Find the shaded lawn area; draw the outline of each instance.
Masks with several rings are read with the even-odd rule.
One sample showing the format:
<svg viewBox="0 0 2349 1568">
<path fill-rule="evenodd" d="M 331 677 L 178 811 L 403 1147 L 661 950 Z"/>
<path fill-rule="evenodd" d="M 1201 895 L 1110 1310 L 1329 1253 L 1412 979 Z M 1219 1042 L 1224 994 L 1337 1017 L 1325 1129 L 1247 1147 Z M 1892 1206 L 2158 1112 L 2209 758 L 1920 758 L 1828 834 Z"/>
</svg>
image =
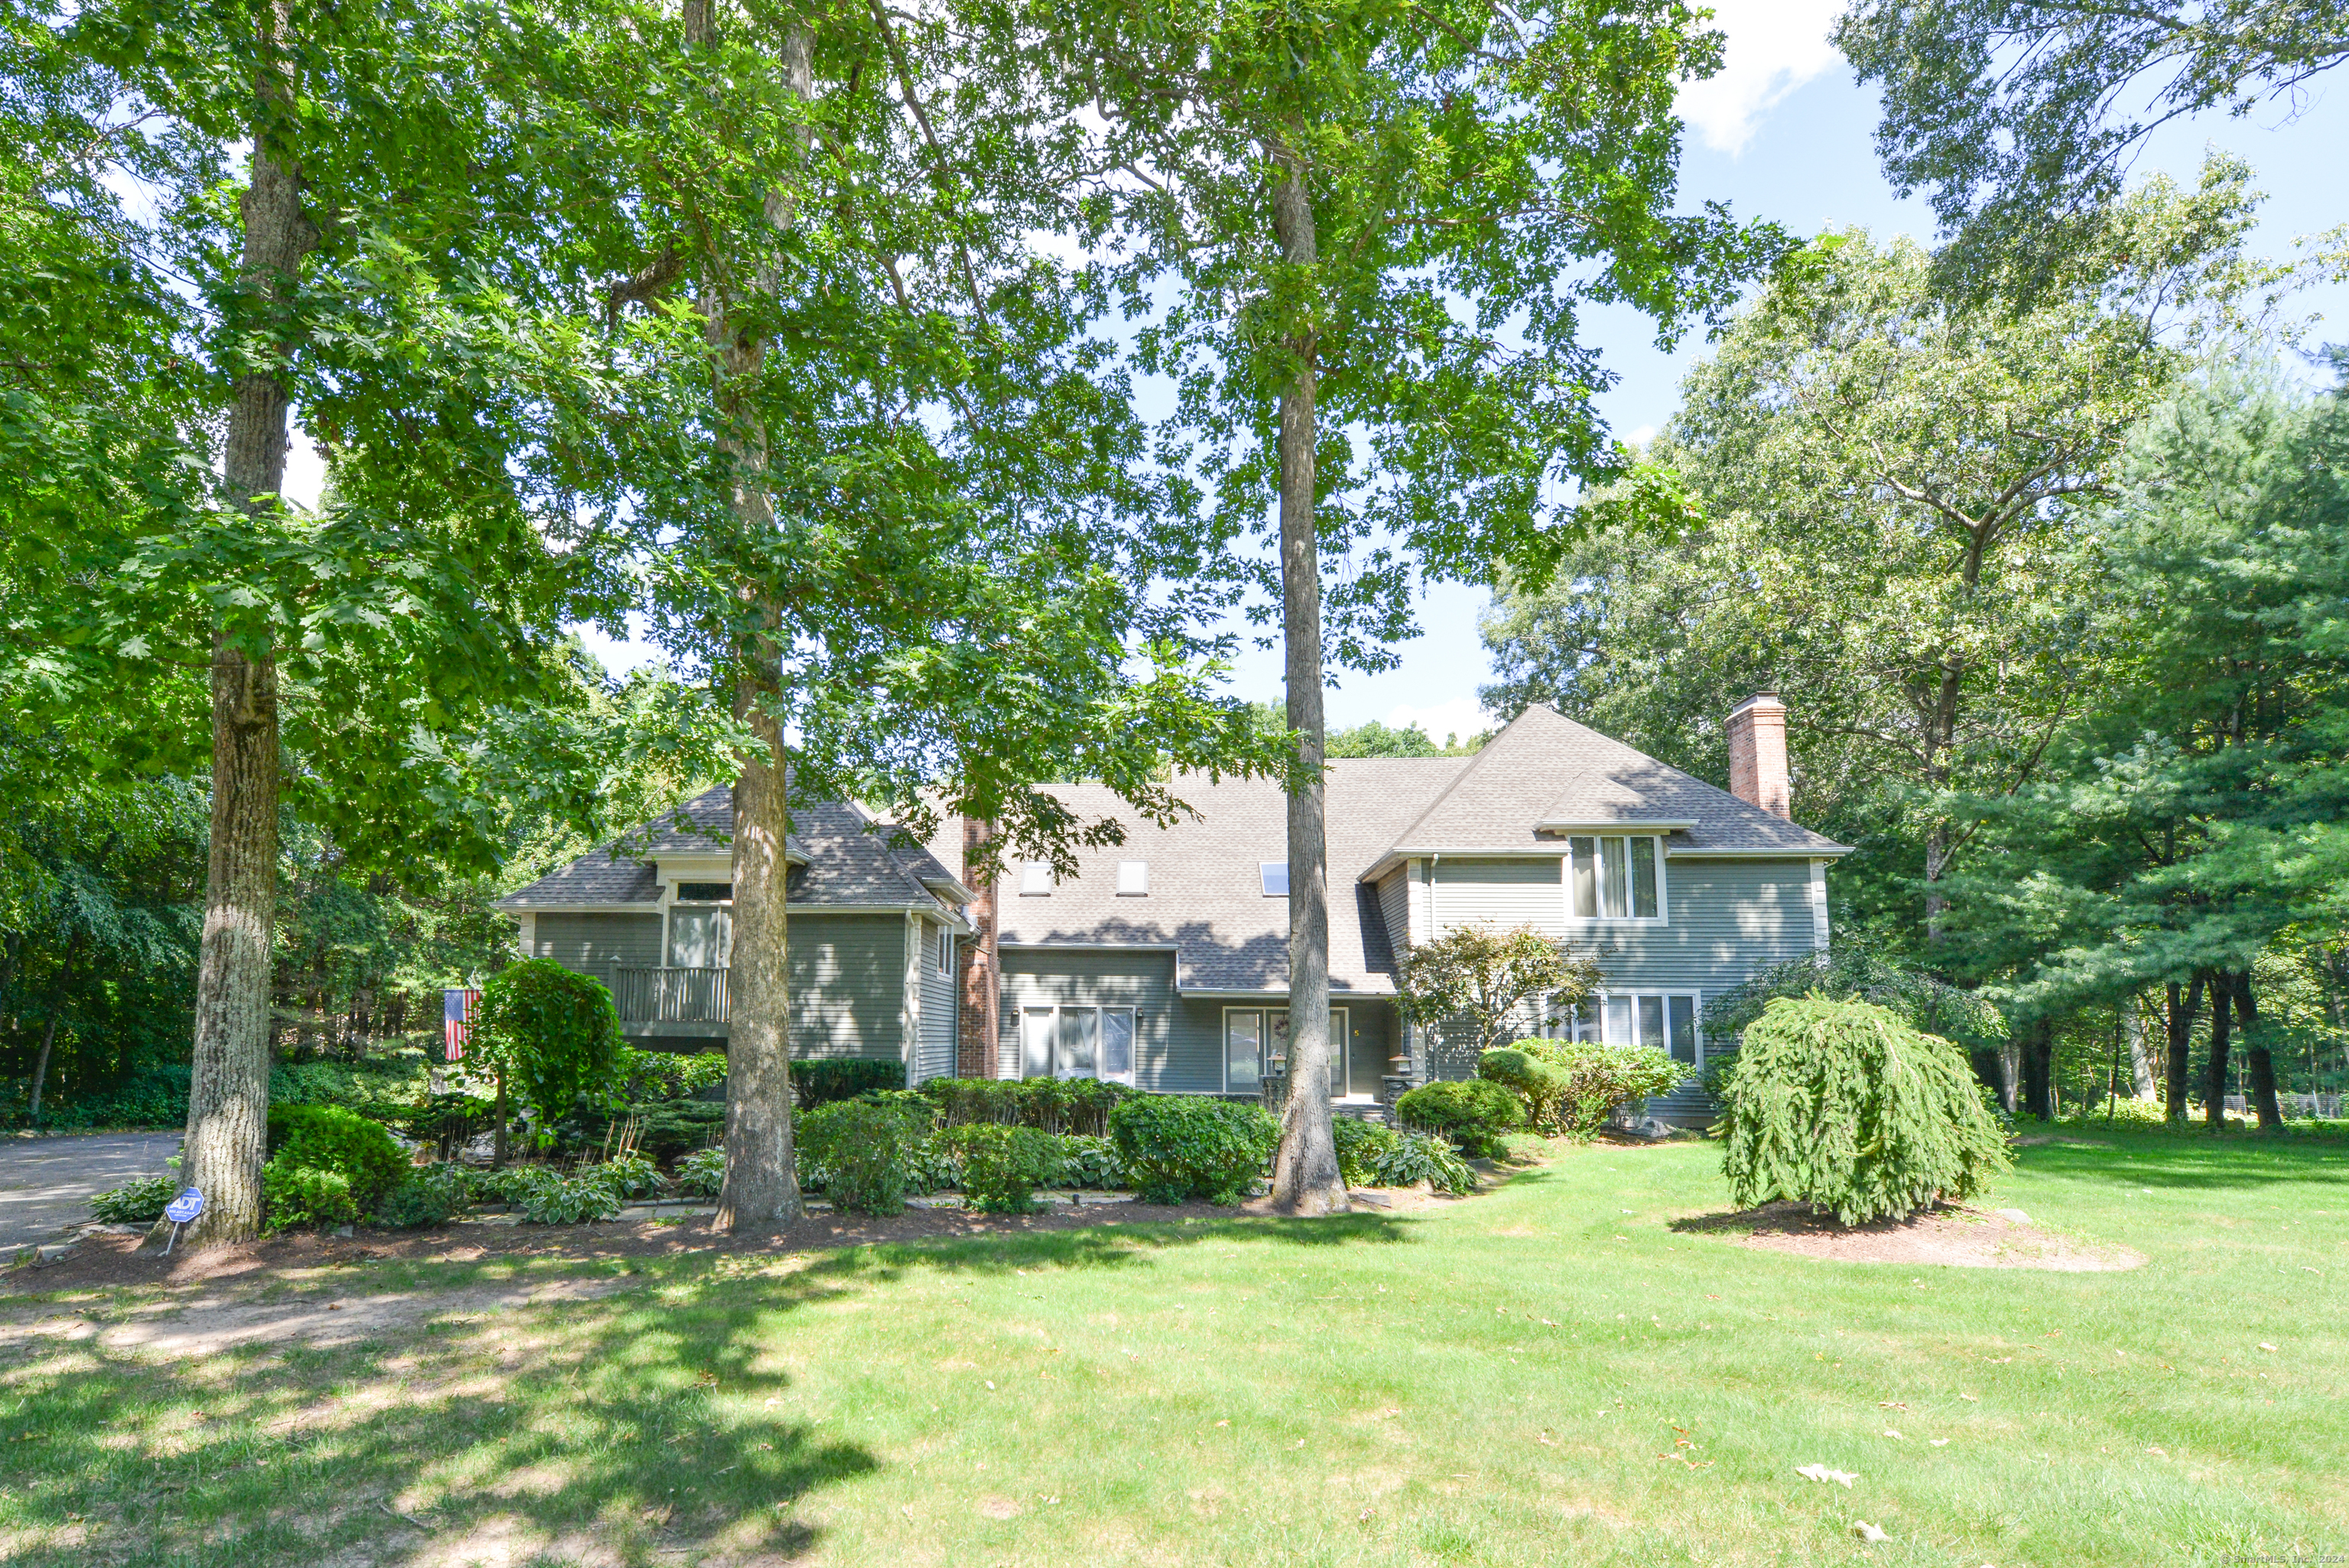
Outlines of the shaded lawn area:
<svg viewBox="0 0 2349 1568">
<path fill-rule="evenodd" d="M 2063 1129 L 1992 1199 L 2085 1242 L 2135 1247 L 2151 1261 L 2130 1274 L 2066 1274 L 1824 1263 L 1671 1232 L 1670 1221 L 1724 1207 L 1714 1149 L 1694 1145 L 1566 1150 L 1490 1196 L 1428 1214 L 1290 1222 L 1249 1218 L 923 1243 L 784 1258 L 700 1255 L 604 1264 L 370 1263 L 254 1289 L 350 1302 L 427 1289 L 436 1302 L 368 1342 L 333 1348 L 258 1345 L 175 1361 L 106 1344 L 106 1335 L 159 1300 L 234 1299 L 235 1284 L 0 1301 L 0 1317 L 89 1325 L 80 1339 L 15 1335 L 0 1361 L 0 1561 L 15 1563 L 1568 1563 L 2150 1564 L 2347 1552 L 2349 1162 L 2339 1144 L 2258 1144 Z M 484 1309 L 485 1292 L 583 1276 L 607 1295 Z M 1858 1474 L 1851 1490 L 1795 1476 L 1812 1462 Z M 1865 1548 L 1849 1532 L 1862 1519 L 1891 1537 Z"/>
</svg>

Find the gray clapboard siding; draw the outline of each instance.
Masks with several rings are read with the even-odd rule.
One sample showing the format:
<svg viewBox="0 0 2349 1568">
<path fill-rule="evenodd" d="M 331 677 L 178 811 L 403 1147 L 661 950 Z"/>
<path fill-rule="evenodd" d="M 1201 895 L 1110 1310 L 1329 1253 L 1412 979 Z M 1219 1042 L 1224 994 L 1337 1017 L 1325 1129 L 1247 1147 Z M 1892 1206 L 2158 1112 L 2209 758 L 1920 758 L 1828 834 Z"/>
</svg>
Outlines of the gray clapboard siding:
<svg viewBox="0 0 2349 1568">
<path fill-rule="evenodd" d="M 1403 865 L 1396 868 L 1377 884 L 1378 904 L 1388 935 L 1391 951 L 1399 960 L 1409 945 L 1409 866 Z"/>
<path fill-rule="evenodd" d="M 1433 866 L 1433 931 L 1439 934 L 1479 925 L 1503 931 L 1528 924 L 1551 935 L 1560 934 L 1565 923 L 1560 859 L 1543 857 L 1480 859 L 1444 855 Z"/>
<path fill-rule="evenodd" d="M 855 916 L 793 913 L 788 917 L 792 1055 L 799 1057 L 902 1058 L 906 920 L 902 914 Z"/>
<path fill-rule="evenodd" d="M 957 990 L 951 972 L 941 973 L 936 956 L 940 928 L 931 922 L 919 923 L 924 946 L 920 958 L 920 1025 L 914 1078 L 916 1083 L 936 1077 L 952 1077 L 956 1068 Z"/>
<path fill-rule="evenodd" d="M 553 959 L 574 971 L 594 976 L 611 987 L 616 968 L 657 966 L 662 963 L 662 919 L 658 913 L 565 913 L 543 911 L 535 917 L 532 956 Z"/>
<path fill-rule="evenodd" d="M 1160 951 L 1102 949 L 1007 949 L 1002 951 L 1001 1040 L 999 1054 L 999 1076 L 1010 1079 L 1020 1076 L 1019 1013 L 1023 1006 L 1092 1006 L 1131 1007 L 1135 1010 L 1135 1083 L 1144 1089 L 1191 1088 L 1189 1065 L 1175 1062 L 1171 1047 L 1176 1005 L 1173 986 L 1174 954 Z"/>
</svg>

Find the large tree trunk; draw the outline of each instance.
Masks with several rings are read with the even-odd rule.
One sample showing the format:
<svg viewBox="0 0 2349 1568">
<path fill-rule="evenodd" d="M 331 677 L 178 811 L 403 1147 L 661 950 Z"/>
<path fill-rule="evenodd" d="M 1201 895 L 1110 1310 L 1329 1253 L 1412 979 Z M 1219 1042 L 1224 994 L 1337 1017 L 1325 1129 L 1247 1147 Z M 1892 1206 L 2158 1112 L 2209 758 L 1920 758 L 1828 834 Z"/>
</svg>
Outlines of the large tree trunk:
<svg viewBox="0 0 2349 1568">
<path fill-rule="evenodd" d="M 1288 724 L 1298 734 L 1299 762 L 1307 780 L 1288 800 L 1289 945 L 1288 1088 L 1272 1181 L 1272 1204 L 1282 1212 L 1310 1214 L 1345 1212 L 1349 1201 L 1335 1153 L 1330 1093 L 1329 898 L 1325 825 L 1323 682 L 1315 498 L 1317 421 L 1315 339 L 1302 334 L 1289 341 L 1293 375 L 1281 397 L 1278 431 L 1280 558 L 1283 587 Z M 1301 166 L 1291 160 L 1273 191 L 1276 232 L 1288 263 L 1305 267 L 1316 260 L 1314 222 Z"/>
<path fill-rule="evenodd" d="M 190 1107 L 181 1175 L 203 1192 L 206 1207 L 190 1234 L 196 1243 L 241 1240 L 257 1233 L 262 1219 L 261 1170 L 265 1157 L 271 965 L 278 853 L 279 731 L 275 667 L 265 644 L 257 648 L 224 632 L 217 637 L 211 669 L 213 738 L 211 826 L 204 916 L 200 948 Z M 248 188 L 242 199 L 241 285 L 276 321 L 278 347 L 289 346 L 293 331 L 284 318 L 302 260 L 317 243 L 317 233 L 302 209 L 298 170 L 279 141 L 277 122 L 292 97 L 290 20 L 286 0 L 274 0 L 259 13 L 259 36 L 268 60 L 254 82 L 258 106 Z M 252 515 L 267 514 L 280 505 L 288 441 L 288 395 L 275 371 L 259 368 L 238 377 L 229 410 L 222 480 L 230 502 Z"/>
<path fill-rule="evenodd" d="M 2181 995 L 2180 985 L 2173 981 L 2165 985 L 2167 1033 L 2165 1069 L 2166 1120 L 2182 1124 L 2188 1119 L 2190 1047 L 2194 1023 L 2201 1004 L 2205 978 L 2198 973 Z"/>
<path fill-rule="evenodd" d="M 994 837 L 993 823 L 968 817 L 963 820 L 963 880 L 976 896 L 968 913 L 975 929 L 961 978 L 957 1071 L 958 1077 L 991 1078 L 997 1075 L 1000 1045 L 1000 993 L 997 874 L 988 848 Z"/>
<path fill-rule="evenodd" d="M 2209 980 L 2211 1008 L 2209 1054 L 2205 1075 L 2205 1123 L 2215 1131 L 2226 1130 L 2225 1104 L 2230 1044 L 2231 987 L 2224 973 L 2214 973 Z"/>
<path fill-rule="evenodd" d="M 791 1115 L 787 882 L 788 772 L 777 719 L 764 707 L 770 692 L 762 688 L 750 694 L 750 722 L 768 748 L 764 758 L 747 757 L 734 789 L 732 944 L 729 978 L 728 1099 L 725 1171 L 714 1225 L 735 1234 L 762 1233 L 801 1216 Z"/>
<path fill-rule="evenodd" d="M 745 755 L 734 791 L 732 944 L 730 960 L 726 1166 L 714 1226 L 736 1234 L 764 1233 L 801 1216 L 791 1117 L 787 884 L 789 769 L 774 700 L 779 693 L 780 655 L 776 642 L 762 632 L 741 650 L 736 708 L 758 738 L 757 749 Z M 764 362 L 766 340 L 740 319 L 740 304 L 719 269 L 713 266 L 702 301 L 722 415 L 729 426 L 719 445 L 733 469 L 729 495 L 739 529 L 751 541 L 772 532 L 774 525 L 766 477 L 767 437 L 753 390 Z M 812 35 L 803 22 L 784 27 L 781 48 L 789 88 L 802 102 L 812 97 Z M 688 0 L 683 16 L 688 47 L 709 47 L 717 42 L 716 0 Z M 766 216 L 780 226 L 790 220 L 788 187 L 795 170 L 769 191 Z M 754 603 L 761 590 L 752 583 L 745 591 Z M 773 624 L 771 610 L 759 617 Z"/>
<path fill-rule="evenodd" d="M 2251 975 L 2248 969 L 2233 976 L 2235 1005 L 2246 1055 L 2251 1103 L 2257 1116 L 2259 1130 L 2263 1133 L 2281 1134 L 2283 1130 L 2283 1119 L 2277 1096 L 2272 1057 L 2259 1021 Z"/>
</svg>

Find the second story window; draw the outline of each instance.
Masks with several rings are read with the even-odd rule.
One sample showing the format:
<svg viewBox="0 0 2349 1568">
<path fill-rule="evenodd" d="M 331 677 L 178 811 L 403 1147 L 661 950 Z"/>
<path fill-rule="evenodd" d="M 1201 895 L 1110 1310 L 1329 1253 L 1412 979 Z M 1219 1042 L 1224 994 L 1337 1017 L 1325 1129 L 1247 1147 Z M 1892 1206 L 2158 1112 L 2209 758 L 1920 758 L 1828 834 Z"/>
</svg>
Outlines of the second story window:
<svg viewBox="0 0 2349 1568">
<path fill-rule="evenodd" d="M 1286 861 L 1259 862 L 1260 880 L 1263 896 L 1286 898 L 1289 893 L 1288 868 Z"/>
<path fill-rule="evenodd" d="M 1143 896 L 1149 892 L 1148 863 L 1144 861 L 1130 860 L 1118 862 L 1116 892 L 1120 896 Z"/>
<path fill-rule="evenodd" d="M 1045 861 L 1030 861 L 1023 866 L 1019 893 L 1023 896 L 1050 894 L 1053 890 L 1054 881 L 1050 865 Z"/>
<path fill-rule="evenodd" d="M 1577 835 L 1569 838 L 1570 913 L 1577 919 L 1661 919 L 1662 901 L 1660 847 L 1654 836 Z"/>
<path fill-rule="evenodd" d="M 943 975 L 952 973 L 953 934 L 950 928 L 942 924 L 938 927 L 936 957 L 937 972 Z"/>
</svg>

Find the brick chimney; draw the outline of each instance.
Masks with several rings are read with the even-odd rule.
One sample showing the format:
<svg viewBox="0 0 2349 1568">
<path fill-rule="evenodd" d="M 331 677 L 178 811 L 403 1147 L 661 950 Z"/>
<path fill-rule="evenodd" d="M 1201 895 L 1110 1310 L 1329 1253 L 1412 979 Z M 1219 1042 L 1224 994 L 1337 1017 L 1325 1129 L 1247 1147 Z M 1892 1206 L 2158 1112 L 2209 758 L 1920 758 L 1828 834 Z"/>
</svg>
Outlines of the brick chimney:
<svg viewBox="0 0 2349 1568">
<path fill-rule="evenodd" d="M 966 912 L 976 930 L 967 945 L 960 978 L 957 1071 L 957 1077 L 992 1078 L 998 1075 L 999 1043 L 999 965 L 995 875 L 979 871 L 980 848 L 992 837 L 991 823 L 966 816 L 963 820 L 964 862 L 961 878 L 975 894 L 975 901 Z"/>
<path fill-rule="evenodd" d="M 1788 769 L 1785 744 L 1785 708 L 1775 693 L 1764 692 L 1749 697 L 1732 711 L 1727 722 L 1732 793 L 1739 799 L 1781 818 L 1790 818 Z"/>
</svg>

